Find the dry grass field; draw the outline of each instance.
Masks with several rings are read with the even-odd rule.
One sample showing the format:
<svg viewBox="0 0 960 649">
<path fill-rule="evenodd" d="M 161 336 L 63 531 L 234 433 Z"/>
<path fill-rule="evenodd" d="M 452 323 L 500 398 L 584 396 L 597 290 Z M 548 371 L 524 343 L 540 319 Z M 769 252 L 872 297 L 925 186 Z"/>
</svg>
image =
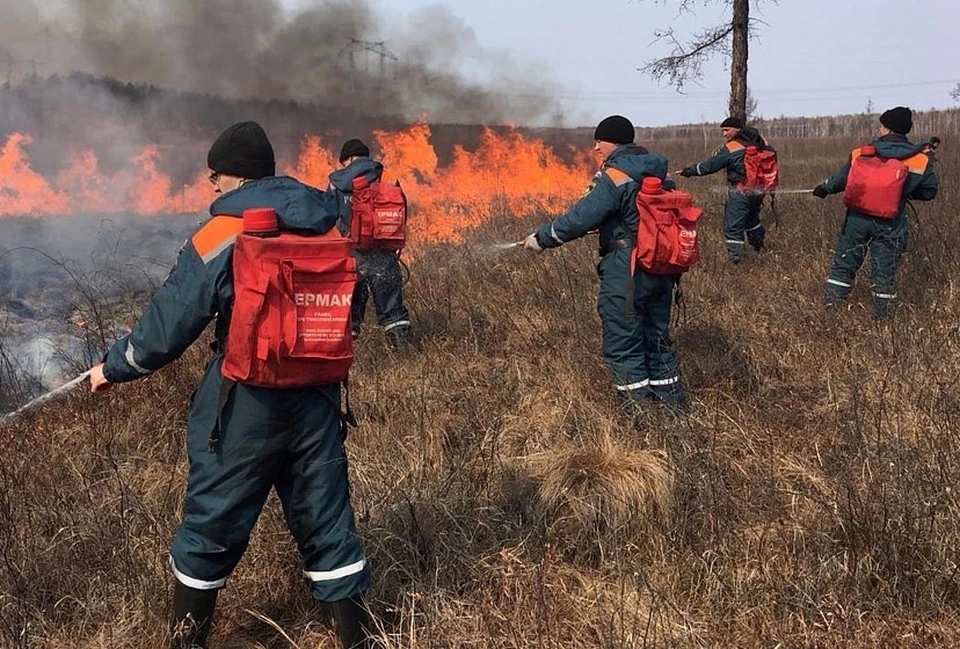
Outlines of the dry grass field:
<svg viewBox="0 0 960 649">
<path fill-rule="evenodd" d="M 501 216 L 469 233 L 464 244 L 418 249 L 406 293 L 422 334 L 423 353 L 392 353 L 368 321 L 350 384 L 360 425 L 348 437 L 353 498 L 374 576 L 368 596 L 387 648 L 780 648 L 953 647 L 960 645 L 960 303 L 959 140 L 941 133 L 939 199 L 911 214 L 911 243 L 900 272 L 902 306 L 892 321 L 877 326 L 869 316 L 869 276 L 862 273 L 848 308 L 827 314 L 821 306 L 821 289 L 843 214 L 840 197 L 782 196 L 775 216 L 765 208 L 769 249 L 735 267 L 727 263 L 722 241 L 722 178 L 679 180 L 705 207 L 702 263 L 683 279 L 687 303 L 674 332 L 692 408 L 678 420 L 655 408 L 637 422 L 621 415 L 599 350 L 594 243 L 590 238 L 535 257 L 519 250 L 491 251 L 490 243 L 516 240 L 547 218 Z M 205 362 L 206 347 L 197 343 L 178 363 L 139 383 L 119 386 L 103 397 L 77 393 L 0 430 L 0 647 L 23 649 L 164 648 L 171 583 L 166 560 L 186 482 L 185 404 Z M 334 636 L 310 599 L 277 502 L 271 498 L 244 559 L 222 595 L 211 647 L 334 648 Z M 855 140 L 806 139 L 778 141 L 785 188 L 810 188 L 840 165 Z M 706 154 L 701 142 L 673 142 L 659 149 L 677 168 Z"/>
</svg>

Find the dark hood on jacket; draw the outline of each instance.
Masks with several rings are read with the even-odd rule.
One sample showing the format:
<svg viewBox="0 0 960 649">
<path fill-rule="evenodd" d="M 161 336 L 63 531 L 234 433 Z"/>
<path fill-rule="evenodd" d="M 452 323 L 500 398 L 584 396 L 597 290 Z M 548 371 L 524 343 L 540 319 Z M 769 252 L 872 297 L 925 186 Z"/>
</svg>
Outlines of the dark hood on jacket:
<svg viewBox="0 0 960 649">
<path fill-rule="evenodd" d="M 217 198 L 210 206 L 210 214 L 242 217 L 244 209 L 262 207 L 272 207 L 277 213 L 279 225 L 282 229 L 322 234 L 334 227 L 339 216 L 339 202 L 334 192 L 322 192 L 287 176 L 272 176 L 261 179 L 249 181 L 240 187 Z"/>
<path fill-rule="evenodd" d="M 872 144 L 876 149 L 878 154 L 886 158 L 905 159 L 923 151 L 930 144 L 926 142 L 918 144 L 911 143 L 905 135 L 893 133 L 877 138 Z"/>
<path fill-rule="evenodd" d="M 610 166 L 622 171 L 638 182 L 645 176 L 656 176 L 664 179 L 668 172 L 668 162 L 663 156 L 650 152 L 645 148 L 636 144 L 628 144 L 617 147 L 604 162 L 604 167 Z"/>
<path fill-rule="evenodd" d="M 741 142 L 746 146 L 766 146 L 766 141 L 754 127 L 747 126 L 740 130 L 740 131 L 734 139 Z"/>
<path fill-rule="evenodd" d="M 353 189 L 353 180 L 357 177 L 364 175 L 369 182 L 375 182 L 381 178 L 383 170 L 383 164 L 366 156 L 357 158 L 346 167 L 332 172 L 329 177 L 330 182 L 337 190 L 347 193 L 352 193 Z"/>
</svg>

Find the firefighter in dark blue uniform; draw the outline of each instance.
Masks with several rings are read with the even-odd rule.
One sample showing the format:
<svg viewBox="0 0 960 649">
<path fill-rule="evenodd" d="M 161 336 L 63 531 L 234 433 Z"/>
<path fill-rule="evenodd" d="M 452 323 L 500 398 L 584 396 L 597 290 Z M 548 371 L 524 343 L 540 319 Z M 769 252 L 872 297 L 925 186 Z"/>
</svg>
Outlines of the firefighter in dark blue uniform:
<svg viewBox="0 0 960 649">
<path fill-rule="evenodd" d="M 400 348 L 410 344 L 413 340 L 410 315 L 403 301 L 402 289 L 403 281 L 398 252 L 383 250 L 356 250 L 358 278 L 352 301 L 351 324 L 354 338 L 359 337 L 369 297 L 372 293 L 378 323 L 382 328 L 391 347 Z M 383 164 L 370 158 L 369 148 L 359 139 L 350 139 L 344 143 L 339 158 L 342 168 L 330 174 L 330 185 L 340 199 L 340 232 L 346 236 L 350 230 L 351 211 L 350 202 L 354 179 L 362 175 L 370 183 L 382 180 Z"/>
<path fill-rule="evenodd" d="M 605 159 L 583 197 L 565 214 L 540 228 L 524 240 L 525 248 L 537 252 L 547 248 L 555 248 L 598 229 L 600 261 L 597 267 L 600 283 L 597 305 L 602 327 L 602 341 L 604 358 L 613 375 L 618 396 L 625 409 L 632 413 L 642 411 L 644 402 L 651 400 L 661 401 L 678 410 L 685 406 L 685 397 L 680 381 L 675 346 L 668 333 L 673 293 L 678 275 L 650 275 L 639 267 L 631 277 L 631 258 L 636 244 L 639 216 L 635 202 L 642 178 L 648 176 L 666 179 L 668 160 L 634 143 L 635 131 L 631 121 L 621 116 L 610 116 L 601 121 L 595 131 L 595 151 Z M 633 295 L 635 313 L 630 313 L 627 301 Z M 673 181 L 666 181 L 667 187 L 673 188 Z"/>
<path fill-rule="evenodd" d="M 746 177 L 744 158 L 746 147 L 771 148 L 755 129 L 744 126 L 743 121 L 735 117 L 729 117 L 720 124 L 725 142 L 709 159 L 688 166 L 679 171 L 680 175 L 686 177 L 711 175 L 725 168 L 729 185 L 726 204 L 724 236 L 729 258 L 735 264 L 743 260 L 744 234 L 751 245 L 758 252 L 763 249 L 765 238 L 765 229 L 760 220 L 760 213 L 765 194 L 742 191 L 740 185 Z"/>
<path fill-rule="evenodd" d="M 851 209 L 847 209 L 828 278 L 824 286 L 825 303 L 828 308 L 840 305 L 852 291 L 854 279 L 869 249 L 871 260 L 873 318 L 880 320 L 890 315 L 897 295 L 896 272 L 908 238 L 907 201 L 912 199 L 926 201 L 935 199 L 938 189 L 938 180 L 934 170 L 933 151 L 940 141 L 913 145 L 906 136 L 912 128 L 912 112 L 907 107 L 896 107 L 883 113 L 880 118 L 879 137 L 871 143 L 877 154 L 883 158 L 900 160 L 907 166 L 909 173 L 902 191 L 898 214 L 892 219 L 879 218 Z M 812 191 L 819 198 L 844 191 L 854 156 L 861 152 L 858 147 L 838 171 Z"/>
<path fill-rule="evenodd" d="M 335 194 L 316 191 L 291 178 L 275 176 L 274 150 L 262 128 L 252 121 L 230 126 L 214 143 L 207 157 L 211 180 L 220 196 L 209 208 L 213 218 L 201 226 L 181 251 L 175 269 L 152 298 L 133 331 L 110 347 L 103 365 L 92 369 L 91 384 L 93 391 L 149 375 L 179 357 L 215 319 L 215 351 L 191 402 L 188 423 L 189 474 L 183 518 L 172 546 L 170 564 L 175 577 L 172 648 L 205 647 L 217 596 L 240 559 L 271 488 L 276 489 L 289 527 L 296 540 L 313 596 L 331 607 L 344 647 L 372 647 L 366 631 L 370 624 L 361 596 L 369 581 L 369 568 L 355 529 L 354 514 L 349 498 L 338 385 L 280 389 L 225 383 L 221 368 L 233 302 L 232 251 L 245 208 L 274 207 L 282 228 L 321 233 L 335 227 L 339 210 Z"/>
</svg>

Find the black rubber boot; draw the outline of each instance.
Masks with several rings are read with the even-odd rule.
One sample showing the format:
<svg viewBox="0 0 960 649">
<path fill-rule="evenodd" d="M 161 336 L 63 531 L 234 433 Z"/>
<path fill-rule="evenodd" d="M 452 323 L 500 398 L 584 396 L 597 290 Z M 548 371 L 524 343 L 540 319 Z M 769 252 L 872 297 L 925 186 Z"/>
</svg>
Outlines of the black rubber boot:
<svg viewBox="0 0 960 649">
<path fill-rule="evenodd" d="M 388 330 L 385 334 L 388 345 L 394 350 L 403 351 L 419 351 L 419 345 L 417 340 L 413 333 L 411 326 L 407 325 L 401 325 Z"/>
<path fill-rule="evenodd" d="M 190 588 L 177 581 L 173 592 L 173 618 L 171 624 L 171 649 L 204 649 L 210 629 L 216 601 L 219 590 L 202 590 Z"/>
<path fill-rule="evenodd" d="M 329 602 L 327 605 L 334 619 L 337 633 L 343 649 L 376 649 L 380 645 L 371 637 L 372 629 L 371 619 L 363 600 L 362 595 L 356 595 L 348 599 Z"/>
</svg>

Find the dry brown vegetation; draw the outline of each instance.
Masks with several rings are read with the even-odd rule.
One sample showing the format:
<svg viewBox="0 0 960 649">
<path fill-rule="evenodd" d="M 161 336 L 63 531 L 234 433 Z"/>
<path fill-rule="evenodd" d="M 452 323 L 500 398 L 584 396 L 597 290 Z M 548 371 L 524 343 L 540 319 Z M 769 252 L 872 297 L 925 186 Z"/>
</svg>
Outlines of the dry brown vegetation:
<svg viewBox="0 0 960 649">
<path fill-rule="evenodd" d="M 424 338 L 422 354 L 392 353 L 372 330 L 361 340 L 352 381 L 354 406 L 362 422 L 349 436 L 353 498 L 375 579 L 368 595 L 388 647 L 951 647 L 960 643 L 960 526 L 958 432 L 960 224 L 955 220 L 960 141 L 946 136 L 940 156 L 941 197 L 912 216 L 912 241 L 900 274 L 903 305 L 892 322 L 878 326 L 869 319 L 869 279 L 862 275 L 848 309 L 825 314 L 819 296 L 843 212 L 838 198 L 781 197 L 776 225 L 767 210 L 769 250 L 734 268 L 726 263 L 721 234 L 722 179 L 681 181 L 707 207 L 702 264 L 684 279 L 688 307 L 674 333 L 693 407 L 679 420 L 654 408 L 639 425 L 620 415 L 600 353 L 595 301 L 594 247 L 589 240 L 535 257 L 518 250 L 491 252 L 485 243 L 516 239 L 539 221 L 503 218 L 474 233 L 468 245 L 421 249 L 407 293 Z M 201 371 L 206 349 L 197 344 L 180 362 L 140 383 L 121 386 L 102 398 L 78 394 L 0 432 L 0 646 L 22 648 L 163 647 L 171 579 L 165 557 L 178 517 L 185 479 L 184 424 L 186 400 Z M 334 647 L 333 636 L 309 598 L 278 505 L 271 499 L 244 559 L 223 595 L 212 647 Z M 852 141 L 777 141 L 788 186 L 810 187 L 838 166 Z M 665 150 L 675 168 L 704 154 L 699 142 Z"/>
</svg>

